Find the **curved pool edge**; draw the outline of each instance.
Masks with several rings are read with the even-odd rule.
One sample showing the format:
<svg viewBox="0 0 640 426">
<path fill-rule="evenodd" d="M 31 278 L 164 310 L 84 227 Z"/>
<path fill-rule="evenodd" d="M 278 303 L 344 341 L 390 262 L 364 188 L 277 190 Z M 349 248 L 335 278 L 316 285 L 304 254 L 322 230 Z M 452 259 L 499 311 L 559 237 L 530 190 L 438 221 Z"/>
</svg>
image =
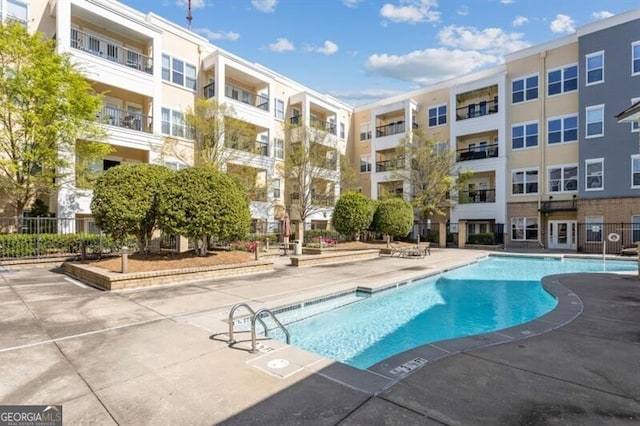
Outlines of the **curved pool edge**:
<svg viewBox="0 0 640 426">
<path fill-rule="evenodd" d="M 418 369 L 446 357 L 471 350 L 507 343 L 515 342 L 544 334 L 568 324 L 576 318 L 583 312 L 584 304 L 578 295 L 560 282 L 561 277 L 577 275 L 578 273 L 545 276 L 541 281 L 543 289 L 552 295 L 557 301 L 555 308 L 540 317 L 522 324 L 504 329 L 475 335 L 434 342 L 413 348 L 385 359 L 369 367 L 364 371 L 369 371 L 390 379 L 394 383 L 406 377 Z"/>
</svg>

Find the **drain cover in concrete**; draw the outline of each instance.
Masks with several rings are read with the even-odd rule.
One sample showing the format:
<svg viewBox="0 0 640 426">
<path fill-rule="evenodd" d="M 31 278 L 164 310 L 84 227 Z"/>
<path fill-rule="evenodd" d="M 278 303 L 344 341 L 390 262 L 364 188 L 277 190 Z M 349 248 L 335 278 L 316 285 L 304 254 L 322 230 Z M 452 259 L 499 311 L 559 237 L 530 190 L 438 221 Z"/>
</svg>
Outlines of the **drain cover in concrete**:
<svg viewBox="0 0 640 426">
<path fill-rule="evenodd" d="M 274 369 L 281 369 L 286 367 L 289 366 L 289 361 L 288 361 L 284 359 L 275 359 L 273 360 L 272 360 L 267 363 L 267 367 Z"/>
</svg>

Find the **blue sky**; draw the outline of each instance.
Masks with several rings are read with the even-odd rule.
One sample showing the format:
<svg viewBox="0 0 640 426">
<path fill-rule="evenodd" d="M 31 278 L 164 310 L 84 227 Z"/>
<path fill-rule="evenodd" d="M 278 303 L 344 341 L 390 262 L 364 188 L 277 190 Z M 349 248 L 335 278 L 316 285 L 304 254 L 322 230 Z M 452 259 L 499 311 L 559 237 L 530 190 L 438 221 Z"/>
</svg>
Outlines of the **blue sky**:
<svg viewBox="0 0 640 426">
<path fill-rule="evenodd" d="M 192 0 L 192 30 L 207 38 L 214 44 L 251 62 L 256 62 L 322 93 L 328 93 L 354 106 L 500 64 L 504 54 L 573 33 L 576 28 L 602 18 L 640 7 L 640 0 L 340 0 Z M 152 12 L 186 27 L 187 0 L 120 0 L 125 4 L 144 12 Z"/>
</svg>

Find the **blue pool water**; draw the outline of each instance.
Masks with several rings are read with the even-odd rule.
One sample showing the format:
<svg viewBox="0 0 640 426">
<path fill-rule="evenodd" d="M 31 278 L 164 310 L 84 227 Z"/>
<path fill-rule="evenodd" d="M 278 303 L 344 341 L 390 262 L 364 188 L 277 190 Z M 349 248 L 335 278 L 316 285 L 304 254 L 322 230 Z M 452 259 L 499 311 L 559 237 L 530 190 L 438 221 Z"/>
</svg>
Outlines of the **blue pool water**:
<svg viewBox="0 0 640 426">
<path fill-rule="evenodd" d="M 277 316 L 288 328 L 295 346 L 359 368 L 366 368 L 390 356 L 427 343 L 503 329 L 530 321 L 552 310 L 557 301 L 542 288 L 540 280 L 544 276 L 561 273 L 636 270 L 635 262 L 607 261 L 605 266 L 601 261 L 582 260 L 498 257 L 491 257 L 477 263 L 391 290 L 368 296 L 349 296 L 309 307 L 281 313 Z"/>
</svg>

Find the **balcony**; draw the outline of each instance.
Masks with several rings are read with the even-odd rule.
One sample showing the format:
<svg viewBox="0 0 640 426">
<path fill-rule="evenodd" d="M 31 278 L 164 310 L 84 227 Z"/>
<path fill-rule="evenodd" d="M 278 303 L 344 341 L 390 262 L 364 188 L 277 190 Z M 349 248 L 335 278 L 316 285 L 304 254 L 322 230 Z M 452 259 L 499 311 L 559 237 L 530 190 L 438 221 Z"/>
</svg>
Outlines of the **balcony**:
<svg viewBox="0 0 640 426">
<path fill-rule="evenodd" d="M 376 137 L 381 137 L 404 133 L 405 131 L 405 121 L 399 121 L 397 122 L 390 123 L 376 127 Z"/>
<path fill-rule="evenodd" d="M 460 149 L 456 151 L 456 161 L 459 162 L 482 159 L 498 157 L 499 153 L 498 148 L 498 144 L 491 145 L 487 145 L 477 146 Z"/>
<path fill-rule="evenodd" d="M 329 133 L 336 135 L 336 123 L 329 121 L 325 121 L 312 117 L 310 120 L 310 125 L 314 128 L 324 130 Z M 302 115 L 298 115 L 290 117 L 290 124 L 296 126 L 303 124 L 303 119 Z"/>
<path fill-rule="evenodd" d="M 227 83 L 225 86 L 225 96 L 238 101 L 255 107 L 264 111 L 269 111 L 269 96 L 262 94 L 257 94 L 246 89 Z"/>
<path fill-rule="evenodd" d="M 152 117 L 108 106 L 104 106 L 97 116 L 97 120 L 105 124 L 152 134 L 152 129 L 151 125 L 152 121 Z"/>
<path fill-rule="evenodd" d="M 229 148 L 250 153 L 253 154 L 268 157 L 269 155 L 269 145 L 261 141 L 253 141 L 255 142 L 247 141 L 235 141 L 231 140 L 228 144 Z"/>
<path fill-rule="evenodd" d="M 482 190 L 466 191 L 460 191 L 458 200 L 459 204 L 474 204 L 495 203 L 495 196 L 496 194 L 495 189 L 480 189 Z"/>
<path fill-rule="evenodd" d="M 335 205 L 335 196 L 332 192 L 331 194 L 322 194 L 324 195 L 316 194 L 311 194 L 311 204 L 315 206 L 328 207 Z M 290 203 L 293 205 L 301 205 L 301 200 L 299 192 L 295 192 L 290 195 Z"/>
<path fill-rule="evenodd" d="M 255 189 L 250 189 L 248 192 L 248 197 L 250 201 L 255 202 L 266 202 L 267 200 L 267 192 L 266 188 L 253 188 Z"/>
<path fill-rule="evenodd" d="M 376 161 L 376 172 L 383 172 L 401 169 L 405 168 L 405 159 L 401 157 L 388 160 Z"/>
<path fill-rule="evenodd" d="M 113 40 L 108 40 L 71 28 L 71 48 L 76 49 L 132 69 L 149 74 L 153 74 L 153 69 L 152 67 L 153 61 L 152 57 L 145 55 L 138 51 L 132 50 L 120 45 L 114 44 Z"/>
<path fill-rule="evenodd" d="M 574 198 L 570 200 L 556 200 L 542 201 L 539 210 L 542 213 L 558 212 L 577 211 L 577 200 L 578 199 Z"/>
<path fill-rule="evenodd" d="M 203 87 L 203 95 L 205 99 L 209 99 L 215 96 L 215 83 L 212 82 Z"/>
<path fill-rule="evenodd" d="M 464 120 L 483 116 L 491 114 L 494 114 L 498 112 L 498 101 L 497 97 L 490 101 L 482 101 L 475 103 L 471 103 L 456 109 L 456 118 L 459 122 L 459 120 Z"/>
</svg>

